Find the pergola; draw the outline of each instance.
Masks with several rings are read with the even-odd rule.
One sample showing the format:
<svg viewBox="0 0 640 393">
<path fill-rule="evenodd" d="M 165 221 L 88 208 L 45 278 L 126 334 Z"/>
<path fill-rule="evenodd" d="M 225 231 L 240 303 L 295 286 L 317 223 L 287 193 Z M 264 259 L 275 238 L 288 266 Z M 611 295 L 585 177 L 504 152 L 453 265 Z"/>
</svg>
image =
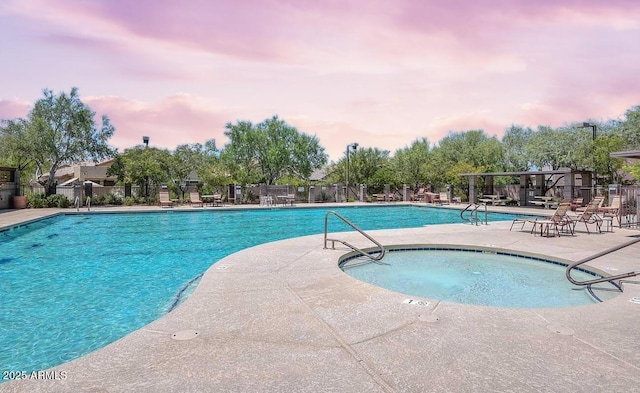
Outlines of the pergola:
<svg viewBox="0 0 640 393">
<path fill-rule="evenodd" d="M 483 194 L 494 194 L 494 178 L 500 176 L 518 176 L 520 180 L 519 200 L 521 206 L 526 206 L 533 197 L 538 196 L 543 196 L 544 185 L 547 176 L 563 176 L 563 198 L 567 198 L 572 199 L 577 196 L 576 188 L 580 189 L 580 196 L 584 197 L 585 201 L 589 201 L 591 197 L 592 185 L 592 172 L 583 170 L 559 169 L 561 170 L 533 171 L 500 172 L 470 173 L 461 174 L 461 176 L 469 178 L 469 203 L 476 203 L 478 177 L 484 177 L 484 181 Z M 533 186 L 529 186 L 529 178 L 533 176 L 534 179 Z M 580 184 L 576 184 L 578 180 Z"/>
</svg>

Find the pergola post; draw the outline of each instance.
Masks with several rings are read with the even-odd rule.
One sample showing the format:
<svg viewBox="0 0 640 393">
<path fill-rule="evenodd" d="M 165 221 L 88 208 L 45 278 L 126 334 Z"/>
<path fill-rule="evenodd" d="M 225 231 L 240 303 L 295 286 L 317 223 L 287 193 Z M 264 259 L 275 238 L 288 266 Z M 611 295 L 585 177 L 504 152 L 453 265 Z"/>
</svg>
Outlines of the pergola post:
<svg viewBox="0 0 640 393">
<path fill-rule="evenodd" d="M 473 203 L 472 204 L 476 203 L 476 193 L 477 195 L 476 188 L 476 177 L 475 175 L 471 175 L 470 177 L 469 175 L 469 203 Z"/>
</svg>

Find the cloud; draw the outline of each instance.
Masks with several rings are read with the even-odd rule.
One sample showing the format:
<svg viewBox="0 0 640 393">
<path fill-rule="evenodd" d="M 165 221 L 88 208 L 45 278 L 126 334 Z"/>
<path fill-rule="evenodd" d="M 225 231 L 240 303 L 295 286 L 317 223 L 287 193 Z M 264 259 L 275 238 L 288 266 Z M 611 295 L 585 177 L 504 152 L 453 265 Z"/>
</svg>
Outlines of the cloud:
<svg viewBox="0 0 640 393">
<path fill-rule="evenodd" d="M 107 115 L 116 129 L 111 143 L 122 150 L 142 143 L 142 136 L 149 136 L 152 145 L 173 149 L 180 144 L 203 143 L 210 139 L 215 139 L 220 147 L 227 138 L 223 135 L 225 124 L 233 117 L 232 112 L 227 109 L 218 107 L 214 103 L 202 98 L 196 98 L 186 94 L 176 94 L 154 102 L 143 102 L 130 100 L 119 97 L 86 97 L 85 102 L 99 115 Z"/>
</svg>

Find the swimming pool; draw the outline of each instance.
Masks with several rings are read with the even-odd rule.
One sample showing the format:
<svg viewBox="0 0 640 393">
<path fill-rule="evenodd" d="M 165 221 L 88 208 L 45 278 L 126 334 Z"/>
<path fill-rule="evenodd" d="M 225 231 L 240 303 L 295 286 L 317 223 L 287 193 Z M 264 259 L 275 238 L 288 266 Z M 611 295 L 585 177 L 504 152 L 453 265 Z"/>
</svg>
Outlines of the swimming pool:
<svg viewBox="0 0 640 393">
<path fill-rule="evenodd" d="M 553 308 L 592 304 L 596 301 L 585 288 L 576 288 L 565 277 L 565 265 L 546 259 L 520 255 L 509 252 L 472 248 L 437 246 L 427 246 L 414 249 L 390 249 L 382 264 L 370 262 L 361 258 L 347 258 L 340 263 L 343 271 L 356 279 L 404 294 L 439 300 L 461 303 L 500 307 L 525 308 Z M 595 274 L 582 270 L 574 270 L 571 275 L 578 280 L 587 280 L 595 278 Z M 598 291 L 598 295 L 606 299 L 616 296 L 620 292 L 606 291 Z M 612 290 L 615 287 L 603 284 Z"/>
<path fill-rule="evenodd" d="M 168 312 L 185 286 L 221 258 L 242 249 L 266 242 L 305 235 L 322 233 L 326 208 L 296 208 L 284 209 L 167 211 L 148 213 L 90 214 L 65 214 L 0 232 L 0 294 L 4 303 L 0 314 L 0 325 L 4 330 L 0 338 L 0 369 L 27 371 L 40 370 L 72 360 L 112 342 L 158 318 Z M 408 206 L 366 206 L 334 209 L 364 229 L 403 228 L 443 223 L 460 222 L 459 211 L 439 208 Z M 350 229 L 336 220 L 330 222 L 330 231 L 345 231 Z M 512 215 L 490 214 L 489 220 L 511 220 Z"/>
</svg>

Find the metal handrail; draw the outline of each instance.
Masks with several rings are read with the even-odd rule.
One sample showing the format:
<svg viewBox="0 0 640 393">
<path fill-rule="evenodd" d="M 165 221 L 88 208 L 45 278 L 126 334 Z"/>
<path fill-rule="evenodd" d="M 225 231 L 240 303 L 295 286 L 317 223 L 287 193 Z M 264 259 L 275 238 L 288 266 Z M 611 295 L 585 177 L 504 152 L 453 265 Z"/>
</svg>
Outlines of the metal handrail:
<svg viewBox="0 0 640 393">
<path fill-rule="evenodd" d="M 603 277 L 602 278 L 584 281 L 577 281 L 570 276 L 571 270 L 578 266 L 595 259 L 621 249 L 640 242 L 640 238 L 638 238 L 633 240 L 608 249 L 589 257 L 580 260 L 569 265 L 566 269 L 566 277 L 572 284 L 584 286 L 604 282 L 610 282 L 621 279 L 640 275 L 640 272 L 629 272 L 613 276 Z"/>
<path fill-rule="evenodd" d="M 379 261 L 383 259 L 385 255 L 386 251 L 382 244 L 381 244 L 359 228 L 354 224 L 344 217 L 338 213 L 334 211 L 328 211 L 325 215 L 324 238 L 324 249 L 327 249 L 327 242 L 330 241 L 332 242 L 332 249 L 335 249 L 335 242 L 341 243 L 364 256 L 369 258 L 374 261 Z M 332 239 L 328 238 L 328 218 L 330 215 L 334 215 L 375 244 L 381 251 L 374 257 L 369 253 L 362 250 L 356 247 L 345 241 L 337 239 Z"/>
<path fill-rule="evenodd" d="M 460 216 L 462 220 L 467 221 L 472 224 L 477 225 L 481 221 L 478 217 L 478 209 L 482 206 L 484 206 L 484 210 L 485 216 L 484 224 L 487 225 L 488 221 L 487 204 L 477 204 L 471 203 L 466 208 L 461 211 Z M 464 217 L 464 213 L 468 211 L 470 212 L 470 218 Z M 472 206 L 473 210 L 469 210 Z"/>
<path fill-rule="evenodd" d="M 91 197 L 88 196 L 86 200 L 87 211 L 90 211 L 91 203 Z"/>
<path fill-rule="evenodd" d="M 77 211 L 79 211 L 80 205 L 80 197 L 78 196 L 76 196 L 74 203 L 74 207 L 75 207 Z"/>
</svg>

